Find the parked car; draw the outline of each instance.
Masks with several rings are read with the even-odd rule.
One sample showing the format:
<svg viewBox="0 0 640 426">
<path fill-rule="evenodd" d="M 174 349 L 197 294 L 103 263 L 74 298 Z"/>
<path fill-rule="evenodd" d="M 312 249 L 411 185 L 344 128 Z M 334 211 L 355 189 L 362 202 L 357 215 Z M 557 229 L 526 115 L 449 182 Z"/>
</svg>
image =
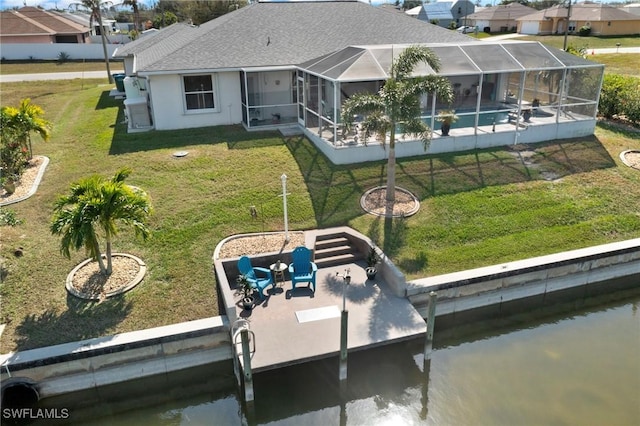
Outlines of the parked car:
<svg viewBox="0 0 640 426">
<path fill-rule="evenodd" d="M 475 27 L 471 26 L 461 26 L 457 28 L 457 32 L 465 34 L 467 33 L 471 33 L 475 31 Z"/>
</svg>

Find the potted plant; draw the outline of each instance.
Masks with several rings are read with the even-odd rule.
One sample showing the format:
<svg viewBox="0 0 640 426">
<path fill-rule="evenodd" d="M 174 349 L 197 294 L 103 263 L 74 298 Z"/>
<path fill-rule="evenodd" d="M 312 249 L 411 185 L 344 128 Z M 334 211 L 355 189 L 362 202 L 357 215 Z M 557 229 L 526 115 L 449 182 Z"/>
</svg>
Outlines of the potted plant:
<svg viewBox="0 0 640 426">
<path fill-rule="evenodd" d="M 370 280 L 374 279 L 376 275 L 377 271 L 377 265 L 380 260 L 380 258 L 374 246 L 371 246 L 366 258 L 367 267 L 365 271 L 366 271 L 367 277 Z"/>
<path fill-rule="evenodd" d="M 251 310 L 255 302 L 253 295 L 254 289 L 246 276 L 241 274 L 237 278 L 237 291 L 242 297 L 242 304 L 243 308 L 247 310 Z"/>
<path fill-rule="evenodd" d="M 456 115 L 454 110 L 441 110 L 437 116 L 435 120 L 442 123 L 441 128 L 441 132 L 442 136 L 448 136 L 450 128 L 452 123 L 456 122 L 459 117 Z"/>
</svg>

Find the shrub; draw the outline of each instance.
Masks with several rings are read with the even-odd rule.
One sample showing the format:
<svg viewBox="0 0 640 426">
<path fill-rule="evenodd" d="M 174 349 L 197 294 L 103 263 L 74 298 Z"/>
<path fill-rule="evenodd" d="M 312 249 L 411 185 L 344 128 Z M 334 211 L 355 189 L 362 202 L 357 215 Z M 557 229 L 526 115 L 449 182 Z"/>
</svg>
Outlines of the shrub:
<svg viewBox="0 0 640 426">
<path fill-rule="evenodd" d="M 591 27 L 587 26 L 582 26 L 579 30 L 578 32 L 579 36 L 584 37 L 586 37 L 590 35 L 591 31 Z"/>
<path fill-rule="evenodd" d="M 0 208 L 0 226 L 15 226 L 21 224 L 23 221 L 18 218 L 13 210 L 9 210 L 5 208 Z"/>
<path fill-rule="evenodd" d="M 58 59 L 57 57 L 58 63 L 63 63 L 68 62 L 71 58 L 69 54 L 63 51 L 62 51 L 58 54 Z"/>
<path fill-rule="evenodd" d="M 570 43 L 567 47 L 566 52 L 570 53 L 574 55 L 579 56 L 586 59 L 588 46 L 577 47 Z"/>
<path fill-rule="evenodd" d="M 24 145 L 19 142 L 15 128 L 10 125 L 13 117 L 11 108 L 3 107 L 0 111 L 0 126 L 3 130 L 0 133 L 0 184 L 3 188 L 6 183 L 17 181 L 26 167 L 28 159 L 28 151 Z"/>
<path fill-rule="evenodd" d="M 599 113 L 606 118 L 611 118 L 616 115 L 625 117 L 634 124 L 640 124 L 640 78 L 613 74 L 605 74 L 599 102 Z"/>
</svg>

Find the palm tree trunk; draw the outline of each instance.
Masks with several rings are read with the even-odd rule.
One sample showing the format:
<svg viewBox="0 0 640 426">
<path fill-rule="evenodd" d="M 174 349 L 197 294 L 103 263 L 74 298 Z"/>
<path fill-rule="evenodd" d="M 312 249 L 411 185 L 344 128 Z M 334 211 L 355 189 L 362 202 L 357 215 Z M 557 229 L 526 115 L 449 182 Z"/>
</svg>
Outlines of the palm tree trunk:
<svg viewBox="0 0 640 426">
<path fill-rule="evenodd" d="M 100 10 L 98 8 L 97 13 L 98 22 L 100 30 L 104 57 L 106 66 L 106 70 L 108 75 L 108 80 L 111 85 L 114 81 L 110 69 L 109 58 L 107 50 L 107 41 L 104 28 L 102 23 L 102 19 Z"/>
<path fill-rule="evenodd" d="M 29 151 L 29 155 L 28 160 L 32 160 L 33 158 L 32 148 L 32 144 L 30 136 L 28 136 Z"/>
<path fill-rule="evenodd" d="M 395 127 L 396 126 L 392 125 L 389 144 L 389 152 L 387 168 L 387 177 L 386 200 L 386 209 L 385 213 L 387 217 L 391 216 L 393 212 L 393 208 L 395 200 L 395 169 L 396 165 L 395 142 Z"/>
<path fill-rule="evenodd" d="M 107 275 L 107 271 L 104 264 L 100 250 L 99 245 L 96 238 L 93 239 L 94 248 L 99 266 L 100 270 L 102 274 Z"/>
<path fill-rule="evenodd" d="M 112 274 L 112 247 L 111 242 L 109 237 L 107 235 L 106 248 L 106 256 L 107 260 L 106 275 L 108 276 Z"/>
</svg>

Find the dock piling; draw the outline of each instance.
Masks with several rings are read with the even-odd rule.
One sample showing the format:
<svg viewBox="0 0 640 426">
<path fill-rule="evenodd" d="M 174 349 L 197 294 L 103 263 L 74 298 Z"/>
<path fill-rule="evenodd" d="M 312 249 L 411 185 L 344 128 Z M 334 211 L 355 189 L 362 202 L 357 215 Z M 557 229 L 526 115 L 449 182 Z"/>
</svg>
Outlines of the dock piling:
<svg viewBox="0 0 640 426">
<path fill-rule="evenodd" d="M 348 311 L 344 310 L 341 313 L 341 333 L 340 356 L 339 380 L 343 381 L 347 379 L 347 359 L 348 355 L 347 344 L 348 318 Z"/>
<path fill-rule="evenodd" d="M 431 291 L 429 294 L 428 306 L 427 323 L 427 328 L 425 340 L 424 353 L 424 359 L 426 363 L 429 359 L 430 361 L 432 351 L 435 317 L 435 312 L 437 297 L 436 291 Z"/>
</svg>

